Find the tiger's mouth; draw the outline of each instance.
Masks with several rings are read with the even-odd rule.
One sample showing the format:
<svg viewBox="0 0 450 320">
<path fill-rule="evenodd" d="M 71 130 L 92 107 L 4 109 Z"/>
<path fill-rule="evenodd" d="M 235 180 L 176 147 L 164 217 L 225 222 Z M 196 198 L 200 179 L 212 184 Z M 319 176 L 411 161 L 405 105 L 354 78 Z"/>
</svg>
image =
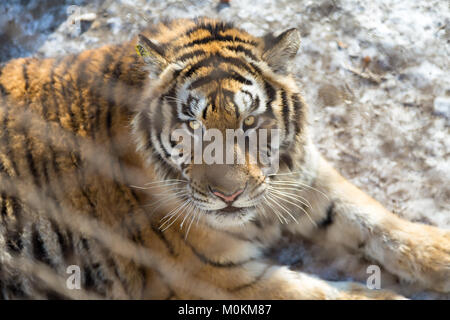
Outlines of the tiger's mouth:
<svg viewBox="0 0 450 320">
<path fill-rule="evenodd" d="M 250 210 L 255 209 L 255 206 L 245 207 L 241 207 L 229 206 L 225 207 L 225 208 L 217 210 L 218 213 L 222 213 L 231 214 L 235 215 L 244 214 Z"/>
<path fill-rule="evenodd" d="M 240 208 L 232 206 L 228 206 L 222 209 L 218 210 L 219 212 L 234 213 L 239 213 L 243 212 L 245 208 Z"/>
</svg>

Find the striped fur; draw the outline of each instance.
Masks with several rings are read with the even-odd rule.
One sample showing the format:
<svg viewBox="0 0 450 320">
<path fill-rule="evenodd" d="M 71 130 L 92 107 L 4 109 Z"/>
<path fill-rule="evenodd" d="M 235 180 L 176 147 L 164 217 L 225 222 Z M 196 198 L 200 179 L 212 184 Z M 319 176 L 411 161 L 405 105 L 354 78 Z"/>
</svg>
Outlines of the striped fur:
<svg viewBox="0 0 450 320">
<path fill-rule="evenodd" d="M 128 43 L 100 48 L 61 58 L 40 60 L 32 58 L 13 60 L 0 68 L 0 298 L 40 298 L 167 298 L 230 298 L 331 299 L 402 298 L 391 291 L 372 291 L 359 284 L 329 282 L 277 265 L 266 256 L 267 250 L 279 240 L 284 230 L 321 242 L 325 241 L 363 253 L 401 277 L 439 291 L 449 292 L 450 237 L 448 232 L 398 219 L 337 174 L 316 151 L 308 134 L 306 106 L 288 69 L 300 43 L 298 31 L 291 29 L 278 36 L 255 37 L 228 23 L 203 18 L 196 20 L 177 20 L 159 24 Z M 190 164 L 178 165 L 169 157 L 176 144 L 170 141 L 170 133 L 179 127 L 188 130 L 191 120 L 206 128 L 254 130 L 276 128 L 281 129 L 280 173 L 269 176 L 259 164 L 225 165 Z M 69 290 L 65 285 L 69 265 L 81 266 L 82 290 Z M 233 204 L 225 203 L 217 194 L 228 195 L 241 189 Z M 256 119 L 252 127 L 245 127 L 244 120 L 251 116 Z"/>
</svg>

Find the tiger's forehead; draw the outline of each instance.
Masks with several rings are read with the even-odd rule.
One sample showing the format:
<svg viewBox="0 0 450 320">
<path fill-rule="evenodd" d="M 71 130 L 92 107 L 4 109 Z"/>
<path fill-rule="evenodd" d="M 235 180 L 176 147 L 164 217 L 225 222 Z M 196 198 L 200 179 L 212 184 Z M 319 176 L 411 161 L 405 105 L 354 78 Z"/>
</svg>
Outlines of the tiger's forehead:
<svg viewBox="0 0 450 320">
<path fill-rule="evenodd" d="M 241 29 L 235 28 L 232 24 L 207 18 L 199 18 L 194 20 L 188 19 L 177 19 L 167 23 L 162 23 L 158 25 L 152 30 L 149 33 L 150 38 L 156 41 L 166 49 L 165 53 L 167 58 L 172 61 L 178 60 L 179 57 L 188 55 L 199 50 L 208 53 L 223 52 L 227 47 L 239 45 L 244 51 L 255 49 L 261 45 L 261 40 Z"/>
<path fill-rule="evenodd" d="M 185 83 L 178 92 L 178 96 L 184 108 L 181 108 L 182 111 L 189 113 L 195 118 L 204 120 L 216 119 L 226 119 L 236 121 L 242 117 L 256 111 L 260 105 L 265 99 L 261 88 L 256 79 L 247 76 L 245 81 L 231 77 L 227 72 L 219 68 L 220 69 L 214 69 L 208 73 L 200 74 L 195 78 Z"/>
</svg>

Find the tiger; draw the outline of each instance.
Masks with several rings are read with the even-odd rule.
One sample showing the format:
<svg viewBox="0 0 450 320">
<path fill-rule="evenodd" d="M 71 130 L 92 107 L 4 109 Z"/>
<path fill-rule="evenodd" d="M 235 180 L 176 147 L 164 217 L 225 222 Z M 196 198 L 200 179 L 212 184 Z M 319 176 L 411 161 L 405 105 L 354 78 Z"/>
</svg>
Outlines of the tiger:
<svg viewBox="0 0 450 320">
<path fill-rule="evenodd" d="M 401 294 L 389 289 L 370 290 L 365 284 L 354 281 L 331 281 L 282 265 L 269 257 L 268 251 L 286 234 L 366 257 L 401 279 L 437 292 L 450 293 L 450 231 L 405 220 L 389 211 L 342 176 L 326 161 L 312 141 L 308 121 L 308 109 L 290 69 L 300 47 L 301 37 L 298 29 L 292 28 L 281 33 L 256 37 L 229 22 L 204 17 L 163 21 L 148 27 L 132 40 L 55 58 L 18 58 L 0 66 L 0 299 L 405 299 Z M 244 154 L 244 163 L 177 162 L 172 155 L 180 142 L 170 138 L 175 129 L 192 136 L 193 131 L 215 129 L 223 133 L 228 129 L 241 129 L 244 133 L 272 129 L 279 130 L 279 143 L 274 149 L 278 155 L 278 171 L 270 173 L 260 162 L 249 162 L 248 149 L 233 148 L 230 152 Z M 79 287 L 68 279 L 75 267 L 79 269 Z"/>
</svg>

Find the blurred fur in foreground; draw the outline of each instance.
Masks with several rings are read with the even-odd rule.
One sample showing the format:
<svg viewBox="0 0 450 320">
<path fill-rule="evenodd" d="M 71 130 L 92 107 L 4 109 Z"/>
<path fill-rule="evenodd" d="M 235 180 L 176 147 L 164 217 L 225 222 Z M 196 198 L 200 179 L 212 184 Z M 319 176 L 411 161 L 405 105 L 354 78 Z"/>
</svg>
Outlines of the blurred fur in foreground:
<svg viewBox="0 0 450 320">
<path fill-rule="evenodd" d="M 387 291 L 371 291 L 356 283 L 328 282 L 273 264 L 264 254 L 285 230 L 321 242 L 329 242 L 363 253 L 400 277 L 439 291 L 449 291 L 450 235 L 441 230 L 400 220 L 342 178 L 318 154 L 308 137 L 306 108 L 288 71 L 288 63 L 297 52 L 299 41 L 297 30 L 289 30 L 278 37 L 256 38 L 228 24 L 202 18 L 202 21 L 180 20 L 160 25 L 145 33 L 139 43 L 144 60 L 133 51 L 137 40 L 117 46 L 109 46 L 58 59 L 17 59 L 1 67 L 0 149 L 1 209 L 0 240 L 0 293 L 3 298 L 281 298 L 289 299 L 399 298 L 395 293 Z M 248 85 L 253 102 L 259 100 L 257 117 L 265 117 L 284 132 L 280 173 L 271 177 L 264 176 L 256 167 L 237 168 L 247 173 L 248 181 L 234 180 L 238 184 L 250 181 L 265 192 L 261 199 L 248 192 L 249 201 L 235 217 L 211 205 L 214 198 L 203 183 L 209 167 L 178 168 L 169 162 L 164 138 L 173 127 L 181 124 L 180 107 L 186 107 L 192 118 L 214 128 L 239 123 L 250 113 L 225 112 L 220 99 L 211 99 L 209 107 L 196 114 L 179 89 L 189 83 L 188 91 L 210 96 L 225 88 L 230 96 L 235 96 Z M 82 270 L 82 290 L 66 290 L 66 267 L 77 264 Z M 199 208 L 193 201 L 194 190 L 192 181 L 198 179 L 197 192 L 210 207 Z M 168 221 L 170 228 L 161 228 L 161 221 Z"/>
</svg>

